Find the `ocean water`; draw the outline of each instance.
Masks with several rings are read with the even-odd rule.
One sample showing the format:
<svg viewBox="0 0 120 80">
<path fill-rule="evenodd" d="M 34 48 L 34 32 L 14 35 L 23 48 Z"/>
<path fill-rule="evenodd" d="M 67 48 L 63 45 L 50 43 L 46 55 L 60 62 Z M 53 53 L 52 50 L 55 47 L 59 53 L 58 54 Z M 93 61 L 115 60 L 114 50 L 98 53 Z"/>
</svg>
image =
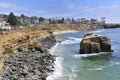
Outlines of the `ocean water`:
<svg viewBox="0 0 120 80">
<path fill-rule="evenodd" d="M 49 80 L 120 80 L 120 30 L 119 28 L 117 29 L 103 29 L 95 31 L 90 31 L 82 32 L 72 33 L 57 35 L 55 36 L 58 36 L 64 39 L 65 40 L 60 43 L 57 43 L 50 51 L 50 53 L 56 55 L 55 67 L 55 71 L 46 79 Z M 86 33 L 87 32 L 91 32 L 102 35 L 109 37 L 111 39 L 112 49 L 115 51 L 111 53 L 107 53 L 91 54 L 79 54 L 79 44 L 81 40 L 83 37 L 84 33 Z"/>
</svg>

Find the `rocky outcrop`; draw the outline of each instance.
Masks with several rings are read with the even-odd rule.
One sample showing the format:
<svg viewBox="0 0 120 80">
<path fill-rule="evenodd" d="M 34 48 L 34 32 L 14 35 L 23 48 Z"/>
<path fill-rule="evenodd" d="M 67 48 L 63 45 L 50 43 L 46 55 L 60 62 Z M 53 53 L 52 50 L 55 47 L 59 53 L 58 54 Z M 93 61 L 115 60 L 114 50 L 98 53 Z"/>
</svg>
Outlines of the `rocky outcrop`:
<svg viewBox="0 0 120 80">
<path fill-rule="evenodd" d="M 6 59 L 4 63 L 4 67 L 3 68 L 4 70 L 2 74 L 2 80 L 46 80 L 46 76 L 47 77 L 49 73 L 53 72 L 54 68 L 53 69 L 53 65 L 55 58 L 55 57 L 50 54 L 46 52 L 42 53 L 39 51 L 35 51 L 27 50 L 29 51 L 24 51 L 19 53 L 19 54 L 15 56 L 11 56 Z"/>
<path fill-rule="evenodd" d="M 105 24 L 103 27 L 107 29 L 112 28 L 120 28 L 120 24 Z"/>
<path fill-rule="evenodd" d="M 49 54 L 48 49 L 50 49 L 56 42 L 55 36 L 53 35 L 51 31 L 46 30 L 42 30 L 38 28 L 28 28 L 30 29 L 16 30 L 5 32 L 7 34 L 1 34 L 0 37 L 3 37 L 4 40 L 1 39 L 0 41 L 1 45 L 0 46 L 0 50 L 4 50 L 0 55 L 1 58 L 0 59 L 5 60 L 1 63 L 3 64 L 2 69 L 1 77 L 0 80 L 46 80 L 46 78 L 48 75 L 48 73 L 52 72 L 54 68 L 53 67 L 53 63 L 55 59 L 54 55 Z"/>
<path fill-rule="evenodd" d="M 83 39 L 80 43 L 80 54 L 83 54 L 90 53 L 88 54 L 93 53 L 106 52 L 111 52 L 112 51 L 111 48 L 110 39 L 106 37 L 99 35 L 97 35 L 92 33 L 89 33 L 85 34 Z"/>
</svg>

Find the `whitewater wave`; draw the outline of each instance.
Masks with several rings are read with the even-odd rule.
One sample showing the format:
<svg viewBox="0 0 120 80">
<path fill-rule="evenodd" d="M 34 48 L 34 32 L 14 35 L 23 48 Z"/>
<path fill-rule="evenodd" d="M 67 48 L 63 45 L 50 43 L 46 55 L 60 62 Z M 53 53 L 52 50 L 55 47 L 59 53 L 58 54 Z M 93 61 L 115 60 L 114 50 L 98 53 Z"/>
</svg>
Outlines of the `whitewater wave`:
<svg viewBox="0 0 120 80">
<path fill-rule="evenodd" d="M 120 62 L 112 62 L 112 63 L 108 65 L 102 66 L 95 68 L 89 68 L 86 70 L 98 71 L 100 71 L 109 67 L 120 65 Z"/>
<path fill-rule="evenodd" d="M 89 54 L 78 54 L 72 55 L 77 58 L 84 57 L 88 57 L 95 56 L 103 54 L 109 54 L 105 52 L 100 52 L 102 53 L 99 53 L 95 54 L 97 53 Z"/>
<path fill-rule="evenodd" d="M 100 71 L 104 69 L 104 66 L 101 67 L 93 69 L 86 69 L 88 70 L 92 71 L 90 70 L 94 71 L 92 70 L 99 71 Z"/>
<path fill-rule="evenodd" d="M 78 71 L 76 66 L 72 66 L 71 68 L 71 72 L 68 74 L 69 78 L 69 80 L 76 80 L 77 76 L 76 72 Z"/>
<path fill-rule="evenodd" d="M 111 62 L 111 65 L 110 63 L 109 67 L 113 66 L 120 65 L 120 62 Z"/>
<path fill-rule="evenodd" d="M 59 45 L 61 43 L 56 43 L 56 45 L 55 45 L 50 49 L 48 50 L 50 54 L 53 54 L 54 56 L 54 52 Z"/>
<path fill-rule="evenodd" d="M 100 33 L 104 31 L 104 29 L 100 30 L 94 31 L 88 31 L 91 33 Z"/>
<path fill-rule="evenodd" d="M 57 58 L 56 56 L 56 59 L 54 63 L 54 72 L 51 74 L 49 74 L 51 75 L 46 78 L 48 80 L 55 80 L 60 77 L 62 76 L 63 68 L 62 66 L 63 58 L 58 56 Z M 56 43 L 56 45 L 52 47 L 49 51 L 49 53 L 55 55 L 55 49 L 56 51 L 60 43 Z"/>
<path fill-rule="evenodd" d="M 62 41 L 61 44 L 69 44 L 80 43 L 80 40 L 81 42 L 82 38 L 80 38 L 68 37 L 68 40 Z"/>
<path fill-rule="evenodd" d="M 75 80 L 77 76 L 77 75 L 73 73 L 69 75 L 69 80 Z"/>
<path fill-rule="evenodd" d="M 61 57 L 57 57 L 55 63 L 54 68 L 55 66 L 55 70 L 49 77 L 48 75 L 47 80 L 55 80 L 60 77 L 62 77 L 63 68 L 61 64 L 62 64 L 63 58 Z"/>
</svg>

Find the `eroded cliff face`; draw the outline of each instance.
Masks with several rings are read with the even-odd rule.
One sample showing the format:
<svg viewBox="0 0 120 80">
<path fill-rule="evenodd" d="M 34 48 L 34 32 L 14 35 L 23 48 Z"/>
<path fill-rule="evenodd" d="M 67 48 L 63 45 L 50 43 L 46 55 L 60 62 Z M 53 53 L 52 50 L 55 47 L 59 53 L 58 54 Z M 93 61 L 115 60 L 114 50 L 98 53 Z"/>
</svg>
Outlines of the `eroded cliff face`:
<svg viewBox="0 0 120 80">
<path fill-rule="evenodd" d="M 53 37 L 52 33 L 46 30 L 42 30 L 38 28 L 31 28 L 27 29 L 19 30 L 14 30 L 5 32 L 1 32 L 0 39 L 0 54 L 4 53 L 8 53 L 8 51 L 10 55 L 10 53 L 14 53 L 17 49 L 18 48 L 22 46 L 22 48 L 26 50 L 27 49 L 29 48 L 29 45 L 34 45 L 35 42 L 37 42 L 37 38 L 42 39 L 50 37 Z M 10 49 L 12 50 L 9 50 Z"/>
<path fill-rule="evenodd" d="M 100 27 L 98 25 L 92 24 L 48 24 L 46 25 L 41 25 L 37 26 L 40 27 L 44 29 L 47 28 L 45 29 L 49 29 L 55 32 L 55 31 L 59 31 L 70 30 L 76 30 L 80 31 L 94 29 L 98 29 Z"/>
<path fill-rule="evenodd" d="M 28 79 L 32 80 L 35 79 L 39 80 L 43 79 L 47 77 L 49 71 L 52 71 L 52 64 L 54 60 L 54 56 L 53 56 L 48 53 L 48 49 L 50 49 L 56 42 L 55 36 L 53 35 L 51 31 L 47 30 L 42 30 L 39 28 L 28 28 L 30 29 L 16 30 L 9 31 L 3 32 L 1 32 L 0 37 L 0 70 L 2 74 L 2 78 L 1 79 L 5 80 L 12 79 L 10 80 L 15 79 L 17 80 L 26 79 L 24 80 Z M 32 76 L 34 77 L 29 77 Z"/>
</svg>

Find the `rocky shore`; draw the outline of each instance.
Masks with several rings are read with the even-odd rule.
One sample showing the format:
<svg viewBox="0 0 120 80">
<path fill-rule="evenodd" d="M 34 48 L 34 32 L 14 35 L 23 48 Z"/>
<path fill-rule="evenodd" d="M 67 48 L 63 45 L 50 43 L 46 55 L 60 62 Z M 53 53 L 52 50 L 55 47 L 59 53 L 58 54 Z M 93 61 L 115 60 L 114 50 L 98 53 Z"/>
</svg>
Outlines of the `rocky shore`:
<svg viewBox="0 0 120 80">
<path fill-rule="evenodd" d="M 105 24 L 104 27 L 105 29 L 116 28 L 120 28 L 120 24 Z"/>
<path fill-rule="evenodd" d="M 11 31 L 14 32 L 21 32 L 21 36 L 19 36 L 18 35 L 16 39 L 15 37 L 15 41 L 18 43 L 17 41 L 19 41 L 19 44 L 16 45 L 10 49 L 11 48 L 7 48 L 9 51 L 3 51 L 5 52 L 0 55 L 2 55 L 1 59 L 2 57 L 4 60 L 1 72 L 1 78 L 0 80 L 46 80 L 46 78 L 48 75 L 48 74 L 52 72 L 54 68 L 53 64 L 55 59 L 55 56 L 50 54 L 48 51 L 56 42 L 55 36 L 52 33 L 52 32 L 44 30 L 40 30 L 39 28 L 37 29 L 31 29 L 16 31 Z M 14 42 L 12 42 L 8 44 L 10 44 L 14 45 L 16 43 Z M 17 51 L 17 53 L 16 53 L 12 51 L 10 52 L 13 48 L 14 51 Z M 23 39 L 19 38 L 22 36 L 23 37 L 25 38 Z M 5 32 L 10 34 L 12 32 Z M 7 34 L 3 34 L 6 36 L 7 36 Z M 25 37 L 26 35 L 26 39 Z M 1 49 L 3 49 L 2 47 Z"/>
<path fill-rule="evenodd" d="M 2 74 L 2 79 L 5 80 L 46 80 L 46 76 L 47 77 L 49 73 L 53 71 L 53 64 L 55 57 L 50 54 L 46 52 L 47 53 L 40 53 L 40 51 L 33 51 L 29 50 L 29 51 L 20 52 L 19 54 L 15 56 L 11 56 L 6 59 L 4 65 L 3 69 L 4 69 L 3 73 Z"/>
<path fill-rule="evenodd" d="M 0 66 L 1 76 L 0 80 L 46 80 L 46 78 L 48 75 L 48 74 L 52 72 L 54 68 L 53 64 L 56 56 L 49 54 L 48 49 L 50 49 L 56 42 L 55 35 L 54 37 L 53 32 L 58 32 L 59 35 L 59 31 L 70 31 L 71 33 L 71 29 L 73 31 L 79 31 L 92 29 L 96 29 L 99 27 L 96 25 L 90 25 L 80 24 L 82 25 L 76 24 L 49 24 L 51 25 L 46 25 L 39 28 L 31 28 L 19 30 L 15 30 L 4 32 L 0 32 L 0 63 L 1 61 Z"/>
</svg>

